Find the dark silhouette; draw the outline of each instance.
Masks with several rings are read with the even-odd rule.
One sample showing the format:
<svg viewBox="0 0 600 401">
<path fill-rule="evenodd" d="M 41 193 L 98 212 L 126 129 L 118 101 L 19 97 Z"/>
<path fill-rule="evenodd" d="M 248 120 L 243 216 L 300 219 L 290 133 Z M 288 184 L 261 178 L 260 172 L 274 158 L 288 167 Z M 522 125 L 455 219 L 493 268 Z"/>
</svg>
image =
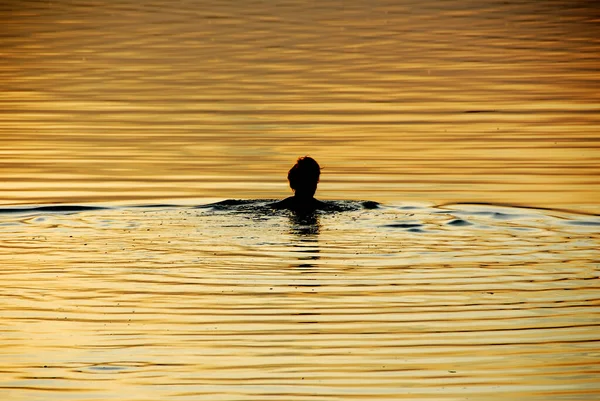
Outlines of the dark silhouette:
<svg viewBox="0 0 600 401">
<path fill-rule="evenodd" d="M 318 237 L 320 233 L 319 213 L 302 213 L 294 212 L 289 214 L 290 232 L 291 241 L 289 245 L 289 250 L 296 254 L 297 261 L 293 262 L 290 267 L 302 269 L 307 269 L 307 273 L 317 266 L 320 259 L 320 250 Z"/>
<path fill-rule="evenodd" d="M 289 185 L 294 192 L 294 196 L 289 197 L 281 201 L 271 204 L 271 207 L 278 209 L 286 209 L 302 213 L 308 213 L 320 209 L 328 209 L 328 205 L 314 198 L 320 176 L 320 166 L 313 158 L 306 156 L 298 159 L 296 164 L 289 170 L 288 175 Z"/>
</svg>

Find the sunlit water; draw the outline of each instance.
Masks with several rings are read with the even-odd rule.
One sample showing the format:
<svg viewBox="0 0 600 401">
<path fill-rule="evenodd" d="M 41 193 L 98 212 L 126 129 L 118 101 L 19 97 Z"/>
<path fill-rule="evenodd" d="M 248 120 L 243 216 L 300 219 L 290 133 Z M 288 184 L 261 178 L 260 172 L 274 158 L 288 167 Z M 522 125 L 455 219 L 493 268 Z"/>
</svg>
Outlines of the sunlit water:
<svg viewBox="0 0 600 401">
<path fill-rule="evenodd" d="M 71 0 L 30 2 L 11 0 L 0 5 L 1 44 L 0 69 L 0 203 L 68 203 L 195 198 L 276 198 L 286 192 L 285 173 L 297 156 L 310 154 L 324 166 L 323 197 L 330 199 L 370 199 L 378 201 L 497 202 L 538 206 L 577 206 L 597 211 L 600 198 L 598 135 L 600 127 L 600 29 L 598 7 L 591 1 L 420 1 L 374 0 L 193 1 Z"/>
<path fill-rule="evenodd" d="M 429 206 L 422 204 L 389 205 L 367 210 L 360 202 L 340 203 L 346 211 L 303 217 L 269 210 L 262 201 L 198 207 L 176 206 L 42 209 L 2 209 L 0 220 L 3 237 L 0 250 L 2 288 L 2 329 L 0 393 L 14 400 L 83 399 L 279 400 L 406 399 L 595 399 L 600 393 L 599 369 L 600 358 L 600 217 L 557 211 L 478 205 Z"/>
<path fill-rule="evenodd" d="M 600 177 L 600 30 L 598 6 L 586 1 L 403 1 L 399 0 L 241 1 L 88 0 L 34 1 L 11 0 L 0 3 L 0 400 L 381 400 L 600 399 Z M 318 197 L 335 201 L 343 211 L 301 218 L 268 209 L 266 199 L 288 196 L 285 174 L 297 157 L 309 153 L 324 167 Z M 206 206 L 213 201 L 232 198 L 246 200 Z"/>
</svg>

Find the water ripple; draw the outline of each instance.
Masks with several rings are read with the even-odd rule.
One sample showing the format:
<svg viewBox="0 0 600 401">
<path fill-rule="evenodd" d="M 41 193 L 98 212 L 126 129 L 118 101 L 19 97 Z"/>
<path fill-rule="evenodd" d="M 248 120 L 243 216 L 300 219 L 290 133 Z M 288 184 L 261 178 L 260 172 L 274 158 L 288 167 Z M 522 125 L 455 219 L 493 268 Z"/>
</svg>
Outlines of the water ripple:
<svg viewBox="0 0 600 401">
<path fill-rule="evenodd" d="M 226 397 L 234 386 L 248 398 L 320 399 L 323 394 L 339 399 L 355 396 L 395 400 L 407 391 L 420 397 L 543 397 L 567 394 L 569 398 L 586 398 L 600 390 L 596 380 L 599 357 L 600 273 L 597 255 L 600 233 L 591 216 L 563 211 L 488 205 L 380 205 L 375 210 L 357 204 L 343 212 L 330 212 L 299 219 L 285 210 L 264 214 L 266 201 L 223 202 L 205 207 L 162 205 L 41 208 L 36 206 L 0 214 L 2 225 L 7 240 L 0 243 L 3 289 L 1 360 L 5 360 L 1 390 L 41 398 L 50 394 L 62 397 L 69 393 L 106 399 L 110 391 L 99 386 L 99 381 L 118 380 L 121 399 L 135 399 L 137 392 L 151 385 L 161 397 L 208 399 L 219 393 Z M 424 226 L 421 234 L 408 231 Z M 536 231 L 519 231 L 514 228 L 532 228 Z"/>
</svg>

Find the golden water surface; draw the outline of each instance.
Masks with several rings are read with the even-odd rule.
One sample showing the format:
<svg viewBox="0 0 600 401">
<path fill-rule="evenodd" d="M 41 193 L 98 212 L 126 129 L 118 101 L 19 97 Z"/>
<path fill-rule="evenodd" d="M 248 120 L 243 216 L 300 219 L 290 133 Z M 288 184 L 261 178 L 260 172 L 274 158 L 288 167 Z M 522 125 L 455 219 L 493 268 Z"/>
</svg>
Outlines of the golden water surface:
<svg viewBox="0 0 600 401">
<path fill-rule="evenodd" d="M 437 207 L 415 204 L 319 215 L 304 220 L 285 213 L 270 214 L 254 208 L 124 207 L 77 212 L 3 211 L 0 218 L 3 240 L 0 247 L 1 293 L 0 396 L 12 400 L 396 400 L 400 399 L 447 400 L 595 400 L 600 394 L 600 259 L 600 217 L 531 209 L 460 205 Z"/>
<path fill-rule="evenodd" d="M 476 1 L 386 1 L 382 0 L 260 1 L 75 1 L 37 2 L 9 0 L 1 5 L 0 110 L 0 200 L 3 204 L 86 202 L 187 197 L 236 198 L 279 197 L 286 193 L 285 173 L 298 155 L 311 154 L 325 167 L 321 192 L 326 199 L 345 199 L 509 202 L 530 205 L 586 205 L 595 209 L 600 197 L 599 109 L 600 17 L 597 6 L 578 1 L 516 2 Z"/>
<path fill-rule="evenodd" d="M 600 12 L 592 1 L 404 1 L 400 0 L 238 1 L 147 0 L 29 1 L 7 0 L 0 7 L 0 400 L 411 400 L 592 400 L 600 398 L 600 74 Z M 313 155 L 324 168 L 318 195 L 349 210 L 306 217 L 266 209 L 263 199 L 287 196 L 286 172 L 299 155 Z M 382 206 L 372 210 L 350 200 L 376 200 Z M 204 206 L 208 202 L 231 198 L 257 200 Z"/>
</svg>

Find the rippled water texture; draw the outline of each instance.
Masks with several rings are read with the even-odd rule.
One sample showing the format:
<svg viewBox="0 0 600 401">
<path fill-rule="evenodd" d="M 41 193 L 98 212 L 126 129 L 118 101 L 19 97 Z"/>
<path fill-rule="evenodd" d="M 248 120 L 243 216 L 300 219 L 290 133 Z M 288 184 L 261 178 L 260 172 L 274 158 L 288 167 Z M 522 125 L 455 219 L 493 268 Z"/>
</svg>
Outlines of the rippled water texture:
<svg viewBox="0 0 600 401">
<path fill-rule="evenodd" d="M 382 202 L 415 201 L 481 201 L 540 206 L 582 205 L 596 211 L 600 197 L 598 137 L 599 115 L 600 15 L 593 1 L 398 1 L 394 0 L 246 1 L 28 1 L 9 0 L 0 5 L 1 44 L 0 71 L 0 203 L 75 203 L 113 200 L 195 198 L 274 198 L 286 193 L 285 173 L 298 155 L 310 154 L 324 165 L 322 196 L 331 199 L 370 199 Z"/>
<path fill-rule="evenodd" d="M 600 363 L 600 217 L 556 211 L 476 205 L 451 205 L 436 207 L 420 204 L 391 205 L 365 210 L 359 203 L 345 202 L 346 211 L 301 218 L 285 212 L 268 212 L 260 201 L 209 207 L 143 207 L 1 210 L 1 296 L 0 395 L 11 400 L 85 399 L 90 400 L 268 400 L 527 399 L 550 400 L 596 399 L 600 393 L 599 369 Z"/>
<path fill-rule="evenodd" d="M 600 154 L 598 147 L 600 123 L 600 15 L 593 1 L 422 1 L 380 0 L 260 1 L 6 0 L 0 7 L 0 400 L 208 400 L 252 401 L 427 400 L 597 400 L 600 396 Z M 313 155 L 324 168 L 318 194 L 321 199 L 337 201 L 339 212 L 300 217 L 266 207 L 266 199 L 288 196 L 285 174 L 298 155 Z M 206 206 L 210 201 L 244 199 Z"/>
</svg>

